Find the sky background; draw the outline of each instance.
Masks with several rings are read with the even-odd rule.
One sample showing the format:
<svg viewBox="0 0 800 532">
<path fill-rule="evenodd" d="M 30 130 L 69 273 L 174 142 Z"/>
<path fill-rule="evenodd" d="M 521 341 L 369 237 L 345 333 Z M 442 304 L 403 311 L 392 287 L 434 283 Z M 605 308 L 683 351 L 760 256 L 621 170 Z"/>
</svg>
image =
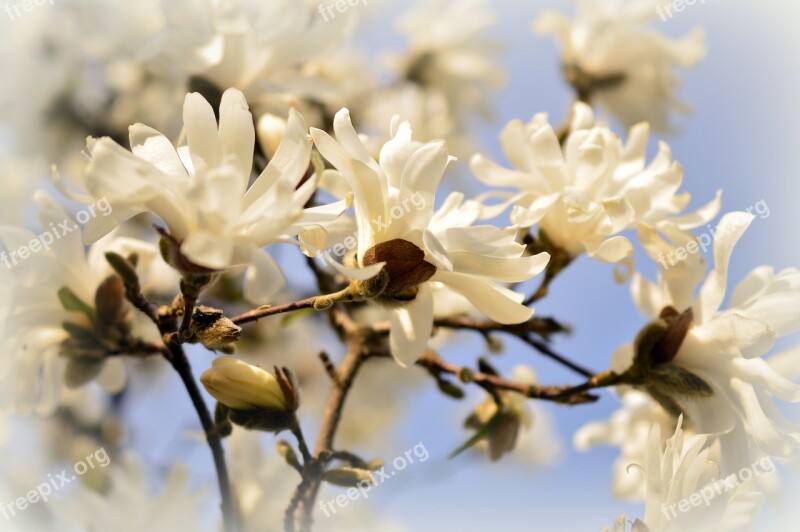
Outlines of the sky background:
<svg viewBox="0 0 800 532">
<path fill-rule="evenodd" d="M 800 265 L 799 237 L 800 158 L 796 144 L 800 138 L 800 71 L 798 67 L 800 7 L 794 0 L 711 0 L 695 4 L 666 22 L 654 21 L 659 30 L 678 37 L 698 25 L 706 28 L 709 54 L 699 67 L 683 74 L 682 98 L 694 105 L 694 113 L 678 120 L 683 132 L 670 136 L 651 135 L 651 150 L 659 137 L 667 141 L 685 170 L 684 190 L 690 191 L 694 208 L 709 201 L 719 187 L 723 189 L 723 211 L 743 210 L 763 200 L 769 207 L 769 217 L 757 218 L 736 249 L 730 273 L 734 283 L 759 264 L 772 264 L 777 269 Z M 632 518 L 643 516 L 643 506 L 615 502 L 610 495 L 611 466 L 618 454 L 617 448 L 597 448 L 582 454 L 572 448 L 572 434 L 590 420 L 604 420 L 620 406 L 613 394 L 603 393 L 597 404 L 570 408 L 542 405 L 555 420 L 563 447 L 562 456 L 547 468 L 533 468 L 511 457 L 490 466 L 482 455 L 467 453 L 451 461 L 445 457 L 469 436 L 459 427 L 468 410 L 484 397 L 474 392 L 462 403 L 446 399 L 429 384 L 411 395 L 399 431 L 391 436 L 386 462 L 421 443 L 431 455 L 427 462 L 414 464 L 369 495 L 379 517 L 415 530 L 596 531 L 611 524 L 621 512 Z M 494 98 L 495 122 L 475 125 L 481 149 L 490 159 L 503 161 L 496 135 L 507 121 L 547 111 L 555 124 L 561 123 L 569 108 L 571 92 L 561 79 L 557 48 L 551 39 L 533 34 L 530 22 L 546 7 L 571 11 L 570 2 L 498 0 L 492 3 L 500 18 L 491 33 L 505 44 L 499 60 L 509 76 L 507 87 Z M 552 284 L 550 296 L 536 307 L 539 316 L 552 315 L 575 326 L 574 334 L 555 341 L 556 350 L 597 371 L 607 368 L 612 351 L 632 339 L 645 322 L 632 303 L 627 285 L 615 285 L 611 266 L 583 257 L 571 266 Z M 404 41 L 392 29 L 392 20 L 408 3 L 389 0 L 370 0 L 370 16 L 357 37 L 355 47 L 373 56 L 376 50 L 401 49 Z M 525 347 L 506 339 L 507 355 L 493 359 L 504 371 L 522 362 L 536 367 L 540 384 L 578 383 L 580 378 Z M 175 453 L 176 433 L 193 423 L 194 413 L 187 409 L 173 422 L 163 422 L 156 433 L 132 437 L 131 444 L 145 456 L 164 456 Z M 140 407 L 129 412 L 133 428 L 152 422 L 149 412 L 163 404 L 181 404 L 183 392 L 172 374 L 161 374 L 169 391 L 147 395 L 154 388 L 134 389 L 131 395 L 141 398 Z M 783 499 L 768 502 L 761 530 L 792 530 L 794 503 L 800 493 L 797 482 L 787 474 Z M 479 337 L 466 334 L 442 354 L 454 362 L 470 363 L 485 351 Z M 180 455 L 192 464 L 195 485 L 214 482 L 206 447 L 198 443 Z M 210 364 L 211 357 L 197 352 L 192 356 L 197 374 Z M 639 254 L 636 267 L 652 277 L 654 268 Z M 318 530 L 325 530 L 338 522 L 319 515 Z M 329 489 L 323 499 L 340 493 Z M 457 162 L 463 172 L 467 161 Z"/>
</svg>

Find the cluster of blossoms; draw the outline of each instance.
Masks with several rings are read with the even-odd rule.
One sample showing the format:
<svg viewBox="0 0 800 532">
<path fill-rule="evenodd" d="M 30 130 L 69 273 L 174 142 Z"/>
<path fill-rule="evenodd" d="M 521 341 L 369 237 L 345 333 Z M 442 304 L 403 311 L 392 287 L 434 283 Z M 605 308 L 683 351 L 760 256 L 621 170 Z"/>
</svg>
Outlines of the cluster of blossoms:
<svg viewBox="0 0 800 532">
<path fill-rule="evenodd" d="M 122 398 L 135 378 L 152 377 L 140 360 L 161 357 L 176 370 L 193 401 L 215 460 L 226 529 L 260 530 L 285 513 L 286 529 L 308 528 L 321 484 L 363 488 L 383 466 L 333 445 L 346 397 L 369 359 L 394 358 L 393 374 L 375 376 L 363 402 L 390 411 L 412 387 L 410 366 L 424 368 L 444 395 L 463 400 L 465 385 L 475 384 L 488 394 L 464 423 L 474 434 L 455 454 L 474 446 L 496 460 L 517 449 L 543 464 L 560 454 L 546 412 L 528 408 L 532 397 L 571 405 L 594 401 L 594 389 L 614 387 L 623 404 L 610 420 L 586 425 L 574 436 L 577 448 L 609 443 L 622 451 L 614 469 L 614 495 L 647 503 L 633 530 L 739 530 L 755 521 L 765 486 L 752 479 L 708 502 L 706 510 L 677 514 L 671 509 L 712 483 L 768 457 L 790 459 L 800 452 L 800 429 L 781 414 L 782 404 L 800 402 L 800 387 L 784 369 L 797 361 L 797 350 L 770 357 L 775 340 L 800 331 L 800 270 L 758 267 L 741 281 L 725 303 L 732 250 L 754 218 L 745 212 L 726 213 L 719 224 L 711 273 L 700 256 L 689 257 L 647 281 L 634 261 L 636 242 L 657 265 L 661 255 L 696 241 L 691 231 L 710 223 L 721 212 L 721 193 L 691 212 L 681 167 L 664 141 L 649 159 L 650 129 L 666 130 L 676 109 L 677 68 L 695 65 L 705 53 L 701 31 L 674 41 L 646 27 L 653 8 L 646 2 L 580 1 L 575 20 L 545 12 L 534 26 L 558 38 L 566 80 L 576 93 L 567 124 L 555 128 L 545 113 L 507 123 L 498 136 L 508 166 L 473 151 L 463 137 L 473 114 L 489 115 L 489 95 L 505 81 L 486 33 L 494 15 L 482 0 L 420 3 L 398 24 L 410 47 L 388 61 L 397 81 L 385 87 L 343 44 L 364 15 L 358 6 L 323 21 L 309 1 L 210 1 L 199 7 L 189 2 L 146 2 L 131 20 L 114 19 L 88 56 L 54 58 L 66 78 L 43 98 L 58 130 L 49 154 L 59 158 L 78 132 L 88 138 L 80 165 L 70 154 L 52 172 L 53 185 L 66 199 L 89 207 L 104 200 L 110 209 L 79 226 L 44 189 L 34 193 L 41 228 L 75 227 L 37 252 L 35 231 L 14 226 L 0 226 L 0 242 L 5 250 L 34 249 L 20 267 L 0 269 L 0 405 L 17 413 L 76 417 L 75 391 L 95 382 L 107 393 Z M 611 358 L 608 371 L 595 375 L 552 351 L 548 341 L 567 327 L 534 314 L 533 304 L 548 295 L 551 280 L 583 256 L 616 265 L 616 281 L 630 284 L 633 300 L 649 322 Z M 118 517 L 135 529 L 200 529 L 197 513 L 205 494 L 189 493 L 182 469 L 173 469 L 161 500 L 148 497 L 138 458 L 124 454 L 105 491 L 81 486 L 51 517 L 87 530 L 112 530 Z M 507 380 L 488 360 L 458 367 L 441 357 L 449 328 L 483 333 L 490 350 L 500 350 L 493 334 L 509 334 L 583 374 L 588 380 L 578 387 L 541 387 L 530 367 L 517 367 Z M 285 472 L 261 467 L 262 451 L 241 429 L 274 433 L 290 431 L 297 443 L 277 442 L 282 460 L 303 477 L 285 512 L 277 510 L 268 486 L 284 491 Z M 318 389 L 331 386 L 315 448 L 309 448 L 302 430 L 301 407 L 319 406 Z M 300 351 L 339 344 L 348 346 L 341 362 L 319 354 L 331 384 L 323 383 L 301 362 Z M 209 413 L 185 353 L 194 344 L 215 354 L 198 380 L 217 404 Z M 331 332 L 288 332 L 313 311 L 330 315 Z M 461 191 L 453 167 L 471 171 L 489 189 L 473 198 Z M 310 297 L 288 298 L 299 282 L 298 258 L 317 281 Z M 102 80 L 70 80 L 69 66 L 104 65 Z M 629 128 L 626 140 L 595 118 L 594 105 Z M 142 47 L 136 54 L 111 32 L 121 27 Z M 234 474 L 232 489 L 221 440 L 229 437 Z M 286 339 L 262 325 L 282 313 Z M 20 131 L 20 152 L 26 151 L 30 131 Z M 78 17 L 68 27 L 76 33 L 86 21 Z M 17 110 L 0 115 L 15 126 Z M 91 7 L 93 2 L 75 2 L 62 8 Z M 624 532 L 627 522 L 621 516 L 614 529 Z"/>
</svg>

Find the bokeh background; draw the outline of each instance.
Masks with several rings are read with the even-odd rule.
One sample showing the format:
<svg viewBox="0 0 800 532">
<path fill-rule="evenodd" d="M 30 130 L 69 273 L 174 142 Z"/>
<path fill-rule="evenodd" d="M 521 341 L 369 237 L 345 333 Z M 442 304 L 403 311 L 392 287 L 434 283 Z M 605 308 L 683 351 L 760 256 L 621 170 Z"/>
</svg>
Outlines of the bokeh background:
<svg viewBox="0 0 800 532">
<path fill-rule="evenodd" d="M 685 169 L 684 189 L 692 193 L 694 207 L 705 203 L 722 187 L 723 211 L 742 210 L 762 200 L 769 206 L 769 216 L 755 221 L 736 249 L 730 277 L 736 281 L 757 265 L 772 264 L 776 269 L 800 265 L 800 149 L 800 107 L 797 100 L 800 89 L 800 5 L 792 0 L 710 0 L 690 6 L 667 21 L 653 23 L 667 34 L 678 36 L 699 25 L 706 28 L 709 54 L 699 67 L 685 73 L 681 96 L 693 105 L 694 112 L 679 119 L 680 133 L 663 137 Z M 643 506 L 615 501 L 609 493 L 611 466 L 619 450 L 599 447 L 585 453 L 574 451 L 571 437 L 586 421 L 606 419 L 620 405 L 613 393 L 603 393 L 599 403 L 572 408 L 541 405 L 560 440 L 560 451 L 545 463 L 534 465 L 513 456 L 491 465 L 482 454 L 468 453 L 450 461 L 445 457 L 467 437 L 460 423 L 482 396 L 474 392 L 463 403 L 446 399 L 424 380 L 409 394 L 404 394 L 395 430 L 376 434 L 387 462 L 421 442 L 430 453 L 428 461 L 412 465 L 370 494 L 369 501 L 355 501 L 331 518 L 318 517 L 319 530 L 333 528 L 360 504 L 371 504 L 375 520 L 392 522 L 407 530 L 591 531 L 610 525 L 617 515 L 642 516 Z M 531 21 L 545 8 L 573 9 L 570 2 L 497 0 L 490 3 L 500 17 L 489 33 L 504 45 L 498 59 L 509 76 L 506 88 L 493 97 L 494 121 L 474 123 L 480 149 L 492 159 L 503 160 L 496 135 L 507 121 L 545 111 L 559 124 L 568 110 L 572 94 L 561 78 L 556 44 L 531 32 Z M 597 371 L 606 367 L 613 349 L 632 339 L 645 321 L 631 302 L 627 285 L 614 284 L 611 267 L 582 257 L 553 283 L 549 297 L 537 306 L 539 316 L 553 315 L 575 326 L 572 336 L 556 340 L 555 348 Z M 128 444 L 141 453 L 156 477 L 178 458 L 189 461 L 194 486 L 213 485 L 214 479 L 206 447 L 193 434 L 195 419 L 173 374 L 161 373 L 157 383 L 134 385 L 127 398 Z M 393 29 L 394 19 L 408 4 L 391 0 L 370 0 L 367 17 L 356 34 L 355 48 L 377 59 L 381 50 L 402 48 L 402 40 Z M 507 355 L 491 359 L 505 371 L 520 363 L 535 366 L 541 384 L 578 383 L 576 376 L 520 344 L 506 338 Z M 800 484 L 787 466 L 781 496 L 768 499 L 759 530 L 795 530 Z M 452 361 L 470 362 L 487 351 L 479 336 L 461 334 L 441 353 Z M 31 84 L 25 62 L 17 61 L 14 75 L 2 80 L 4 97 L 26 98 L 35 96 L 13 90 Z M 18 27 L 0 15 L 0 48 L 11 46 Z M 5 128 L 0 135 L 0 152 L 13 150 L 15 131 Z M 8 204 L 2 197 L 0 214 L 23 208 L 23 218 L 30 220 L 34 208 Z M 211 356 L 198 351 L 192 354 L 197 374 L 210 364 Z M 655 268 L 640 254 L 636 267 L 652 277 Z M 153 415 L 165 405 L 176 405 L 168 417 Z M 28 459 L 35 461 L 39 446 L 31 441 Z M 37 435 L 20 429 L 14 437 L 34 439 Z M 462 158 L 451 172 L 466 172 L 466 162 Z M 5 167 L 1 180 L 20 180 Z M 537 448 L 519 449 L 520 454 L 537 454 Z M 343 350 L 335 346 L 330 352 L 335 359 Z M 321 496 L 326 499 L 339 492 L 330 489 Z M 312 420 L 305 429 L 312 434 L 316 427 Z M 357 421 L 358 408 L 346 412 Z M 370 531 L 372 523 L 364 522 L 361 529 Z M 293 265 L 289 252 L 282 259 Z M 36 10 L 26 17 L 42 16 Z M 393 378 L 390 370 L 381 378 Z"/>
</svg>

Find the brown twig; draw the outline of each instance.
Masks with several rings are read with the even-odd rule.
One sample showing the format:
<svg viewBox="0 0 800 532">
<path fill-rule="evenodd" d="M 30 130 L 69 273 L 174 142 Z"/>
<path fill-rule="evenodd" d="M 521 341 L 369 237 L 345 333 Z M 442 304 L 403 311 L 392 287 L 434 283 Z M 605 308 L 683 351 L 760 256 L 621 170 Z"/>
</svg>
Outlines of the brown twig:
<svg viewBox="0 0 800 532">
<path fill-rule="evenodd" d="M 242 325 L 247 323 L 256 322 L 262 318 L 305 309 L 324 310 L 328 309 L 337 301 L 348 302 L 357 300 L 346 289 L 330 294 L 315 296 L 282 305 L 270 306 L 263 306 L 250 311 L 230 319 L 235 325 Z"/>
<path fill-rule="evenodd" d="M 585 383 L 578 386 L 543 386 L 519 383 L 507 380 L 495 375 L 468 370 L 469 380 L 485 389 L 492 395 L 498 391 L 511 391 L 519 393 L 529 398 L 543 400 L 572 405 L 588 403 L 596 401 L 598 397 L 587 392 L 600 386 L 596 384 L 592 385 Z M 416 363 L 435 374 L 448 374 L 462 377 L 465 373 L 463 368 L 447 362 L 429 353 Z"/>
<path fill-rule="evenodd" d="M 555 352 L 548 344 L 533 337 L 532 332 L 545 338 L 552 334 L 559 332 L 568 332 L 569 328 L 562 325 L 552 318 L 534 318 L 526 322 L 519 324 L 504 325 L 490 320 L 478 320 L 465 316 L 451 316 L 435 319 L 434 325 L 438 327 L 465 330 L 471 330 L 479 333 L 488 338 L 489 333 L 496 332 L 510 334 L 519 338 L 539 352 L 581 375 L 588 378 L 594 376 L 594 372 L 570 360 L 566 357 Z M 390 323 L 381 323 L 373 326 L 373 332 L 384 334 L 388 334 L 390 329 Z"/>
<path fill-rule="evenodd" d="M 370 335 L 368 331 L 350 329 L 348 351 L 338 371 L 338 379 L 332 384 L 315 447 L 313 459 L 305 465 L 303 480 L 296 490 L 285 516 L 285 526 L 287 531 L 302 530 L 309 531 L 313 520 L 313 508 L 322 480 L 326 466 L 332 455 L 331 451 L 347 397 L 362 364 L 370 355 Z"/>
<path fill-rule="evenodd" d="M 190 364 L 178 339 L 177 324 L 172 313 L 160 313 L 156 305 L 147 300 L 138 285 L 125 282 L 126 296 L 133 306 L 149 317 L 158 328 L 166 345 L 159 347 L 159 351 L 177 372 L 187 391 L 200 420 L 214 461 L 221 497 L 221 507 L 226 532 L 238 532 L 238 521 L 220 435 L 216 428 L 215 424 L 192 373 Z"/>
</svg>

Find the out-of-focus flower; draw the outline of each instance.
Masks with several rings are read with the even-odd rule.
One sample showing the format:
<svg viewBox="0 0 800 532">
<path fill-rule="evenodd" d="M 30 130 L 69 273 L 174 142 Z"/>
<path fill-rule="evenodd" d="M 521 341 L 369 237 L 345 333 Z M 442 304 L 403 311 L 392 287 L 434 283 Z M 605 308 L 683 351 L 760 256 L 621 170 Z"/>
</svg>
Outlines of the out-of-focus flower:
<svg viewBox="0 0 800 532">
<path fill-rule="evenodd" d="M 647 26 L 656 16 L 656 1 L 650 0 L 579 0 L 575 18 L 571 20 L 560 12 L 546 11 L 534 23 L 535 31 L 555 36 L 562 49 L 562 61 L 566 78 L 574 87 L 580 100 L 599 104 L 626 127 L 645 120 L 659 130 L 670 130 L 670 115 L 676 111 L 686 112 L 687 106 L 679 102 L 675 94 L 679 81 L 677 69 L 695 66 L 705 56 L 704 33 L 700 27 L 681 39 L 672 39 Z"/>
<path fill-rule="evenodd" d="M 500 134 L 502 149 L 514 168 L 506 169 L 478 154 L 471 159 L 472 170 L 487 185 L 518 188 L 520 193 L 512 198 L 516 205 L 511 216 L 511 222 L 526 228 L 536 224 L 550 243 L 574 256 L 581 253 L 612 263 L 630 259 L 634 249 L 631 242 L 619 233 L 628 229 L 643 228 L 665 232 L 684 232 L 707 223 L 719 212 L 720 196 L 696 212 L 679 216 L 691 200 L 688 193 L 677 194 L 683 178 L 683 169 L 672 157 L 669 147 L 663 142 L 656 157 L 648 166 L 645 161 L 650 128 L 645 122 L 631 129 L 627 144 L 607 128 L 596 125 L 591 108 L 579 102 L 574 108 L 571 131 L 562 148 L 546 114 L 537 114 L 527 125 L 518 120 L 510 122 Z"/>
<path fill-rule="evenodd" d="M 760 509 L 763 495 L 757 491 L 753 480 L 742 482 L 738 479 L 734 487 L 714 485 L 723 482 L 719 477 L 719 466 L 710 460 L 706 435 L 686 436 L 682 429 L 682 416 L 673 435 L 663 443 L 660 424 L 654 424 L 649 433 L 645 459 L 637 469 L 629 468 L 631 474 L 643 474 L 646 486 L 645 519 L 634 521 L 632 532 L 675 532 L 679 531 L 698 532 L 710 530 L 737 531 L 749 530 Z M 615 531 L 624 532 L 624 518 L 617 522 Z"/>
<path fill-rule="evenodd" d="M 756 267 L 733 291 L 726 309 L 720 309 L 727 293 L 728 269 L 733 248 L 754 218 L 751 214 L 736 212 L 724 216 L 717 229 L 714 247 L 715 268 L 701 284 L 697 298 L 693 297 L 694 286 L 703 278 L 678 267 L 660 272 L 659 283 L 651 283 L 637 274 L 632 283 L 633 298 L 640 310 L 653 320 L 664 313 L 664 309 L 692 309 L 693 319 L 673 359 L 665 364 L 673 364 L 701 379 L 714 393 L 704 397 L 673 389 L 671 398 L 686 414 L 691 427 L 696 433 L 720 436 L 723 443 L 721 461 L 724 473 L 747 466 L 764 453 L 781 458 L 796 455 L 800 444 L 800 429 L 781 414 L 775 401 L 800 402 L 800 386 L 777 372 L 765 358 L 777 338 L 797 331 L 800 327 L 800 272 L 790 267 L 777 273 L 769 266 Z M 624 372 L 631 364 L 632 350 L 614 361 L 613 370 Z M 660 246 L 654 243 L 646 247 L 651 253 Z M 663 394 L 668 386 L 658 388 Z"/>
<path fill-rule="evenodd" d="M 102 532 L 138 532 L 144 530 L 163 532 L 179 530 L 211 531 L 215 528 L 203 523 L 204 509 L 207 503 L 207 489 L 190 492 L 188 469 L 183 465 L 178 465 L 170 469 L 164 485 L 156 496 L 152 494 L 145 470 L 138 456 L 127 452 L 110 464 L 110 487 L 106 493 L 99 493 L 84 486 L 77 485 L 63 498 L 49 503 L 60 523 L 74 526 L 78 529 Z"/>
<path fill-rule="evenodd" d="M 318 12 L 319 3 L 302 0 L 282 0 L 266 3 L 255 0 L 214 0 L 201 6 L 190 0 L 178 1 L 161 2 L 168 26 L 160 42 L 160 59 L 166 66 L 211 83 L 220 91 L 233 87 L 241 90 L 258 113 L 267 112 L 285 116 L 291 106 L 297 106 L 299 96 L 324 101 L 325 92 L 332 86 L 322 82 L 318 73 L 308 67 L 309 63 L 330 53 L 349 36 L 358 18 L 358 9 L 351 9 L 326 21 Z"/>
<path fill-rule="evenodd" d="M 253 162 L 255 131 L 252 118 L 242 92 L 231 88 L 221 97 L 219 125 L 211 105 L 197 93 L 188 94 L 183 108 L 187 145 L 176 149 L 163 134 L 140 123 L 130 127 L 131 153 L 109 138 L 91 139 L 88 144 L 91 159 L 82 177 L 82 184 L 89 194 L 72 192 L 59 182 L 64 193 L 77 201 L 91 203 L 95 198 L 106 197 L 113 208 L 112 216 L 92 219 L 86 226 L 85 240 L 92 242 L 123 222 L 142 212 L 152 212 L 166 223 L 170 236 L 180 247 L 181 254 L 193 264 L 211 270 L 221 270 L 241 263 L 249 266 L 245 281 L 245 295 L 256 303 L 268 300 L 283 285 L 283 275 L 275 262 L 263 247 L 276 242 L 293 242 L 292 237 L 311 227 L 317 233 L 321 223 L 333 219 L 345 209 L 345 203 L 304 209 L 316 186 L 315 176 L 303 182 L 308 170 L 311 145 L 304 120 L 297 112 L 291 111 L 286 131 L 274 158 L 249 187 Z"/>
<path fill-rule="evenodd" d="M 419 1 L 398 20 L 398 29 L 407 38 L 409 50 L 402 54 L 393 54 L 386 58 L 392 71 L 409 83 L 411 87 L 395 87 L 378 93 L 374 103 L 378 105 L 387 100 L 399 105 L 391 113 L 398 113 L 406 120 L 412 120 L 415 125 L 415 140 L 427 141 L 436 138 L 446 138 L 451 146 L 467 148 L 467 137 L 464 132 L 468 125 L 468 118 L 477 114 L 486 120 L 492 116 L 488 97 L 504 85 L 506 76 L 494 57 L 499 48 L 498 43 L 491 41 L 483 33 L 495 23 L 496 15 L 485 0 L 470 0 L 459 2 L 448 0 Z M 431 137 L 426 134 L 439 131 Z"/>
<path fill-rule="evenodd" d="M 647 450 L 648 436 L 653 425 L 658 424 L 662 430 L 662 434 L 673 432 L 676 422 L 662 407 L 645 393 L 631 389 L 623 392 L 621 398 L 623 406 L 612 414 L 607 421 L 590 422 L 579 429 L 574 436 L 574 444 L 577 449 L 583 451 L 597 445 L 608 445 L 620 448 L 620 456 L 614 461 L 612 477 L 612 493 L 616 497 L 628 500 L 644 500 L 647 491 L 641 475 L 631 475 L 627 469 L 630 463 L 644 463 Z"/>
<path fill-rule="evenodd" d="M 499 412 L 496 402 L 490 397 L 480 404 L 467 419 L 466 427 L 481 431 L 489 423 L 493 424 L 485 439 L 477 444 L 477 448 L 487 451 L 492 461 L 498 461 L 504 454 L 513 452 L 513 456 L 521 459 L 528 465 L 551 465 L 558 459 L 561 452 L 561 445 L 553 423 L 547 411 L 530 402 L 524 395 L 514 392 L 506 392 L 501 394 L 503 405 Z M 536 373 L 532 368 L 525 366 L 517 366 L 512 370 L 511 380 L 518 383 L 535 385 L 537 381 Z"/>
<path fill-rule="evenodd" d="M 236 431 L 228 438 L 231 478 L 235 479 L 237 498 L 242 516 L 242 528 L 244 532 L 283 532 L 286 501 L 290 499 L 297 486 L 296 476 L 274 449 L 274 441 L 270 438 L 265 442 L 260 433 L 249 431 Z M 371 499 L 366 498 L 342 511 L 331 510 L 319 503 L 314 509 L 321 520 L 326 517 L 325 531 L 344 532 L 361 528 L 369 521 L 371 532 L 401 532 L 408 529 L 388 520 L 385 515 L 378 515 L 371 503 Z M 342 489 L 323 482 L 320 494 L 320 501 L 326 501 L 340 493 Z"/>
<path fill-rule="evenodd" d="M 123 132 L 132 119 L 160 119 L 159 125 L 165 126 L 167 115 L 175 117 L 165 109 L 185 92 L 182 86 L 164 86 L 165 78 L 155 74 L 144 59 L 144 43 L 161 27 L 157 0 L 145 0 L 135 3 L 111 3 L 100 0 L 65 0 L 21 17 L 3 32 L 4 44 L 0 52 L 0 74 L 10 81 L 2 87 L 9 93 L 0 93 L 0 121 L 10 125 L 14 130 L 15 153 L 40 156 L 48 162 L 61 159 L 83 143 L 87 135 L 113 135 Z M 49 83 L 40 83 L 45 76 Z M 59 32 L 51 31 L 56 24 Z"/>
<path fill-rule="evenodd" d="M 157 247 L 137 240 L 110 236 L 93 245 L 87 256 L 76 223 L 46 193 L 38 192 L 35 197 L 40 209 L 41 226 L 51 238 L 37 236 L 29 230 L 8 226 L 0 228 L 0 240 L 8 252 L 2 254 L 5 264 L 0 269 L 5 294 L 0 303 L 2 322 L 0 373 L 2 404 L 23 413 L 51 413 L 60 400 L 63 382 L 76 386 L 95 379 L 109 391 L 117 391 L 126 383 L 121 358 L 113 355 L 135 354 L 138 347 L 137 339 L 157 340 L 159 336 L 154 326 L 137 313 L 132 315 L 110 267 L 105 261 L 104 253 L 110 251 L 126 255 L 134 253 L 139 257 L 137 270 L 145 290 L 151 285 L 151 277 L 159 261 Z M 24 259 L 9 254 L 27 248 L 31 255 Z M 34 250 L 33 242 L 39 244 L 38 251 Z M 42 244 L 50 241 L 48 249 Z"/>
<path fill-rule="evenodd" d="M 490 42 L 483 34 L 497 19 L 485 0 L 468 0 L 462 3 L 449 0 L 421 1 L 398 20 L 398 28 L 408 39 L 410 49 L 406 56 L 397 59 L 397 66 L 406 79 L 426 88 L 441 91 L 447 100 L 460 111 L 477 111 L 489 116 L 487 93 L 492 89 L 496 90 L 503 85 L 505 76 L 490 53 L 498 49 L 497 43 Z"/>
<path fill-rule="evenodd" d="M 513 227 L 502 229 L 487 225 L 473 225 L 485 212 L 481 203 L 464 200 L 462 194 L 452 193 L 439 210 L 434 214 L 435 193 L 450 159 L 443 141 L 421 143 L 412 141 L 410 124 L 394 119 L 391 129 L 392 139 L 383 146 L 379 162 L 371 157 L 353 127 L 347 109 L 336 114 L 334 125 L 336 141 L 323 131 L 311 128 L 315 143 L 322 154 L 341 174 L 353 193 L 358 231 L 354 268 L 335 265 L 350 278 L 363 281 L 383 278 L 386 283 L 380 297 L 394 305 L 390 341 L 392 355 L 403 365 L 411 364 L 421 355 L 431 334 L 433 322 L 433 301 L 428 281 L 443 283 L 463 295 L 490 318 L 502 323 L 520 323 L 532 316 L 532 310 L 520 304 L 524 296 L 501 286 L 497 282 L 517 282 L 530 279 L 544 269 L 550 256 L 545 253 L 523 258 L 524 246 L 515 241 L 517 230 Z"/>
</svg>

